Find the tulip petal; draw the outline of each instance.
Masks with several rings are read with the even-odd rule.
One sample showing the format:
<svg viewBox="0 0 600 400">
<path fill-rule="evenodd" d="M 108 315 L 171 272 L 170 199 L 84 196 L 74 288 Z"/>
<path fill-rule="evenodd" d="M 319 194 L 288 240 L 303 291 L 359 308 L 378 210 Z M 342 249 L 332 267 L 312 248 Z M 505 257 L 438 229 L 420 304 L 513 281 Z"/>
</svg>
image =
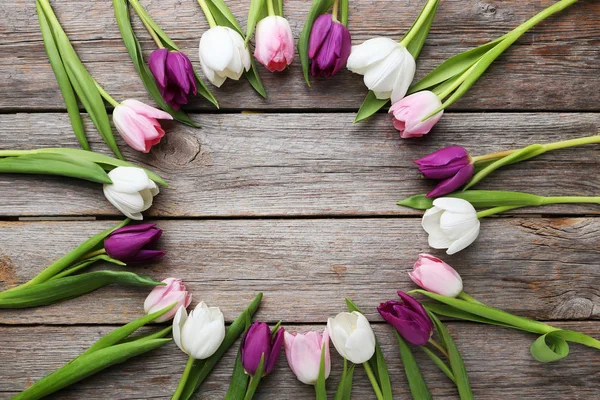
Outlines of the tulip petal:
<svg viewBox="0 0 600 400">
<path fill-rule="evenodd" d="M 309 41 L 309 45 L 308 54 L 309 58 L 313 59 L 320 50 L 322 45 L 326 40 L 332 26 L 332 16 L 329 14 L 323 14 L 316 19 L 313 25 L 310 36 Z"/>
<path fill-rule="evenodd" d="M 308 335 L 315 332 L 310 332 L 304 335 L 297 335 L 290 350 L 291 356 L 290 366 L 293 366 L 293 371 L 299 381 L 305 384 L 315 385 L 317 381 L 319 372 L 321 353 L 321 349 L 317 340 L 316 347 L 315 345 L 315 341 Z"/>
<path fill-rule="evenodd" d="M 201 37 L 199 47 L 200 59 L 203 65 L 205 65 L 213 71 L 224 71 L 230 63 L 236 52 L 234 44 L 231 39 L 231 35 L 226 27 L 216 26 L 204 32 Z"/>
<path fill-rule="evenodd" d="M 134 220 L 140 220 L 144 219 L 138 209 L 143 207 L 143 199 L 139 193 L 128 193 L 118 192 L 110 188 L 110 185 L 104 185 L 104 193 L 107 200 L 121 212 L 128 217 Z"/>
<path fill-rule="evenodd" d="M 402 62 L 404 55 L 401 47 L 397 47 L 390 55 L 378 63 L 371 65 L 364 75 L 364 83 L 369 89 L 373 91 L 378 99 L 388 99 L 391 95 L 398 77 L 402 72 Z"/>
<path fill-rule="evenodd" d="M 473 164 L 468 164 L 462 168 L 453 176 L 438 183 L 438 185 L 431 191 L 427 195 L 428 198 L 442 196 L 451 193 L 460 188 L 468 182 L 471 178 L 473 176 L 474 168 Z"/>
<path fill-rule="evenodd" d="M 446 253 L 450 255 L 454 254 L 462 250 L 467 247 L 474 242 L 477 238 L 479 234 L 480 228 L 480 222 L 478 219 L 476 225 L 470 231 L 466 233 L 456 241 L 452 243 L 452 245 L 448 247 Z"/>
<path fill-rule="evenodd" d="M 438 198 L 433 201 L 433 205 L 437 208 L 455 213 L 472 214 L 476 213 L 476 211 L 472 204 L 467 201 L 463 199 L 455 198 L 445 197 L 443 198 Z"/>
<path fill-rule="evenodd" d="M 389 56 L 393 51 L 399 47 L 399 44 L 395 41 L 389 38 L 381 37 L 377 37 L 368 40 L 359 45 L 352 46 L 350 55 L 347 61 L 347 68 L 352 72 L 363 75 L 366 73 L 370 66 L 383 60 Z"/>
<path fill-rule="evenodd" d="M 391 95 L 391 99 L 392 103 L 393 103 L 401 99 L 405 96 L 408 89 L 414 78 L 416 68 L 416 64 L 414 59 L 405 47 L 401 47 L 402 56 L 400 73 L 397 76 L 393 88 Z"/>
<path fill-rule="evenodd" d="M 183 328 L 187 320 L 188 316 L 186 309 L 184 307 L 180 307 L 177 312 L 173 320 L 172 329 L 173 338 L 176 344 L 181 350 L 187 354 L 187 352 L 183 345 L 182 338 L 182 334 Z"/>
<path fill-rule="evenodd" d="M 144 103 L 134 99 L 127 99 L 121 103 L 134 111 L 138 114 L 148 118 L 151 118 L 167 120 L 171 120 L 174 118 L 169 114 L 156 108 L 150 106 Z"/>
<path fill-rule="evenodd" d="M 169 52 L 167 48 L 161 48 L 163 49 L 158 49 L 152 52 L 148 59 L 148 65 L 151 72 L 155 78 L 159 86 L 165 88 L 167 85 L 166 69 L 165 68 L 167 59 Z"/>
</svg>

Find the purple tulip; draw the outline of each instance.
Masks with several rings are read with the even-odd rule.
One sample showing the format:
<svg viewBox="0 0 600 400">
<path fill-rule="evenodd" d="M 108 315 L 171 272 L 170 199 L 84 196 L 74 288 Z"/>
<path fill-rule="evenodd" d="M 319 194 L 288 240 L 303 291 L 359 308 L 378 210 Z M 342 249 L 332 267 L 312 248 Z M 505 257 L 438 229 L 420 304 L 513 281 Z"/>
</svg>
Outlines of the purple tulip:
<svg viewBox="0 0 600 400">
<path fill-rule="evenodd" d="M 246 372 L 250 375 L 254 375 L 260 363 L 261 357 L 264 353 L 264 367 L 263 374 L 267 375 L 273 370 L 279 354 L 284 343 L 284 329 L 280 328 L 274 336 L 274 338 L 267 324 L 263 322 L 254 322 L 250 327 L 244 337 L 241 346 L 241 358 L 242 364 Z"/>
<path fill-rule="evenodd" d="M 408 342 L 414 345 L 421 346 L 425 345 L 429 340 L 433 332 L 433 324 L 426 311 L 422 305 L 412 297 L 401 291 L 397 292 L 403 301 L 389 301 L 379 304 L 378 311 L 385 321 L 394 327 L 399 334 Z"/>
<path fill-rule="evenodd" d="M 157 250 L 152 248 L 162 235 L 162 230 L 154 224 L 138 224 L 123 227 L 116 230 L 107 237 L 104 242 L 104 246 L 107 253 L 110 257 L 121 261 L 127 263 L 148 262 L 160 258 L 167 253 L 163 250 Z"/>
<path fill-rule="evenodd" d="M 451 193 L 462 186 L 470 180 L 473 175 L 474 170 L 474 166 L 467 151 L 463 148 L 459 146 L 450 146 L 432 153 L 427 156 L 415 161 L 424 177 L 428 179 L 440 180 L 439 184 L 431 191 L 427 195 L 427 197 L 439 197 Z"/>
<path fill-rule="evenodd" d="M 153 51 L 149 58 L 148 63 L 150 69 L 156 80 L 163 99 L 176 111 L 183 105 L 187 104 L 190 93 L 197 94 L 197 90 L 194 71 L 190 60 L 186 55 L 178 51 L 171 51 L 164 48 Z"/>
<path fill-rule="evenodd" d="M 317 18 L 312 28 L 309 43 L 309 49 L 308 53 L 309 57 L 312 61 L 311 70 L 313 77 L 320 76 L 330 77 L 334 75 L 345 66 L 350 54 L 351 46 L 351 37 L 347 28 L 342 24 L 332 19 L 332 15 L 328 14 L 324 14 Z"/>
</svg>

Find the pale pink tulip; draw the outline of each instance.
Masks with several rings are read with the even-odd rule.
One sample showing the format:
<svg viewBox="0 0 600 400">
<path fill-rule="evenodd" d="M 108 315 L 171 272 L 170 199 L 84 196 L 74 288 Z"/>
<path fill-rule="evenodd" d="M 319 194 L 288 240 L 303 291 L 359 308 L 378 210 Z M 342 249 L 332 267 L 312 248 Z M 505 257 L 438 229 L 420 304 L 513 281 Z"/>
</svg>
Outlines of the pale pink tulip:
<svg viewBox="0 0 600 400">
<path fill-rule="evenodd" d="M 172 319 L 176 314 L 179 308 L 182 307 L 187 308 L 191 302 L 192 296 L 187 291 L 181 280 L 173 278 L 168 278 L 162 281 L 167 286 L 156 286 L 147 297 L 144 303 L 144 309 L 147 315 L 161 310 L 169 306 L 174 303 L 177 303 L 170 311 L 155 320 L 157 322 L 163 322 Z"/>
<path fill-rule="evenodd" d="M 137 100 L 129 99 L 124 101 L 116 107 L 113 112 L 113 121 L 118 131 L 127 144 L 136 150 L 146 153 L 148 153 L 153 145 L 158 144 L 165 133 L 157 119 L 173 120 L 170 114 L 147 105 Z"/>
<path fill-rule="evenodd" d="M 426 290 L 441 295 L 451 297 L 456 297 L 462 292 L 463 288 L 462 280 L 459 274 L 450 266 L 440 259 L 428 254 L 419 254 L 419 258 L 415 264 L 412 272 L 408 272 L 410 277 L 417 285 Z"/>
<path fill-rule="evenodd" d="M 402 138 L 420 137 L 428 133 L 437 123 L 443 115 L 443 110 L 437 113 L 424 121 L 422 120 L 442 106 L 440 99 L 433 92 L 427 91 L 421 91 L 402 98 L 393 104 L 389 111 L 394 116 L 393 121 L 394 127 L 400 131 Z"/>
<path fill-rule="evenodd" d="M 285 18 L 278 16 L 268 16 L 260 21 L 256 26 L 255 45 L 254 57 L 261 63 L 271 72 L 278 71 L 282 71 L 293 61 L 295 52 L 293 35 L 289 23 Z"/>
<path fill-rule="evenodd" d="M 329 335 L 326 328 L 322 335 L 317 332 L 310 332 L 303 334 L 285 332 L 284 341 L 285 352 L 288 363 L 293 372 L 301 382 L 311 385 L 315 385 L 318 379 L 320 367 L 321 355 L 323 344 L 325 344 L 325 380 L 329 376 L 331 368 L 331 364 L 329 348 Z"/>
</svg>

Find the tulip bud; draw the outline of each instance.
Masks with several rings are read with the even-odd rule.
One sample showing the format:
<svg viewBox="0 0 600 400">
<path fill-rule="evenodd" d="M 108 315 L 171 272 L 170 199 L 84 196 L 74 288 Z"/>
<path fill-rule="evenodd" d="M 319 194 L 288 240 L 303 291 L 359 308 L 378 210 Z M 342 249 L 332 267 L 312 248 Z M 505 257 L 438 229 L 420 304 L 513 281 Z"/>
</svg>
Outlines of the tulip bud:
<svg viewBox="0 0 600 400">
<path fill-rule="evenodd" d="M 331 366 L 329 347 L 329 337 L 327 329 L 325 329 L 322 336 L 317 332 L 310 332 L 303 334 L 291 334 L 285 331 L 284 342 L 286 357 L 289 365 L 298 380 L 305 384 L 312 385 L 316 385 L 319 375 L 322 351 L 325 351 L 324 358 L 325 364 L 324 374 L 326 379 L 329 377 Z"/>
<path fill-rule="evenodd" d="M 393 116 L 393 125 L 400 132 L 401 138 L 405 138 L 420 137 L 428 133 L 437 123 L 443 115 L 443 110 L 425 120 L 423 120 L 442 106 L 440 99 L 433 92 L 427 91 L 421 91 L 399 99 L 400 100 L 394 102 L 389 111 Z"/>
<path fill-rule="evenodd" d="M 251 66 L 250 54 L 241 35 L 230 27 L 216 26 L 203 33 L 200 40 L 199 49 L 200 62 L 206 77 L 214 86 L 221 87 L 227 78 L 235 80 L 239 80 L 244 71 L 249 71 Z"/>
<path fill-rule="evenodd" d="M 415 161 L 420 171 L 426 179 L 433 179 L 441 181 L 434 189 L 427 194 L 427 197 L 439 197 L 453 192 L 461 187 L 470 180 L 473 175 L 474 167 L 469 154 L 465 149 L 459 146 L 450 146 L 432 153 L 427 156 Z"/>
<path fill-rule="evenodd" d="M 125 226 L 114 231 L 104 240 L 104 246 L 107 253 L 110 257 L 126 263 L 149 262 L 164 256 L 166 252 L 162 250 L 152 249 L 162 234 L 162 230 L 156 227 L 156 224 L 139 224 Z"/>
<path fill-rule="evenodd" d="M 104 184 L 103 190 L 107 200 L 128 217 L 135 220 L 143 220 L 142 212 L 150 208 L 153 202 L 153 197 L 160 192 L 155 182 L 151 180 L 143 169 L 135 167 L 124 167 L 120 166 L 110 171 L 108 175 L 113 183 L 111 184 Z"/>
<path fill-rule="evenodd" d="M 284 329 L 280 327 L 274 336 L 266 323 L 262 322 L 254 322 L 247 331 L 242 341 L 241 348 L 241 361 L 246 373 L 253 376 L 256 372 L 260 363 L 261 357 L 264 357 L 264 361 L 263 376 L 271 373 L 274 368 L 283 344 L 284 334 Z"/>
<path fill-rule="evenodd" d="M 404 97 L 414 77 L 416 66 L 415 60 L 403 45 L 391 39 L 383 37 L 377 37 L 366 41 L 360 45 L 352 46 L 351 52 L 347 62 L 347 67 L 350 71 L 364 76 L 364 82 L 368 89 L 373 91 L 377 99 L 391 99 L 393 104 Z"/>
<path fill-rule="evenodd" d="M 401 297 L 402 301 L 390 301 L 380 304 L 377 309 L 380 314 L 387 323 L 394 327 L 399 334 L 409 343 L 419 346 L 425 345 L 429 340 L 433 332 L 433 324 L 426 311 L 422 305 L 413 298 L 402 291 L 398 291 L 398 295 Z"/>
<path fill-rule="evenodd" d="M 335 348 L 341 356 L 355 364 L 361 364 L 371 359 L 375 352 L 376 339 L 369 322 L 364 315 L 355 311 L 351 313 L 347 312 L 340 313 L 334 318 L 328 318 L 327 329 Z"/>
<path fill-rule="evenodd" d="M 155 322 L 162 322 L 167 321 L 173 318 L 180 307 L 187 308 L 191 302 L 192 296 L 187 291 L 181 280 L 173 278 L 168 278 L 162 281 L 167 286 L 156 286 L 147 297 L 144 303 L 144 309 L 146 314 L 150 314 L 161 310 L 175 303 L 177 303 L 174 307 L 165 314 L 156 319 Z"/>
<path fill-rule="evenodd" d="M 415 264 L 412 272 L 409 272 L 409 276 L 415 284 L 426 290 L 443 296 L 454 297 L 458 296 L 463 291 L 463 284 L 460 275 L 450 266 L 440 259 L 428 254 L 419 254 L 419 258 Z"/>
<path fill-rule="evenodd" d="M 113 121 L 118 132 L 129 146 L 136 150 L 146 153 L 150 151 L 151 147 L 159 143 L 165 133 L 157 119 L 173 120 L 172 116 L 164 111 L 156 109 L 136 100 L 129 99 L 116 106 L 113 112 Z"/>
<path fill-rule="evenodd" d="M 447 254 L 454 254 L 465 248 L 475 241 L 478 236 L 480 228 L 480 223 L 475 209 L 468 201 L 457 198 L 438 198 L 433 201 L 433 207 L 427 210 L 423 215 L 422 224 L 423 229 L 429 234 L 428 241 L 430 246 L 437 249 L 447 249 Z"/>
<path fill-rule="evenodd" d="M 170 51 L 165 48 L 161 48 L 152 52 L 148 60 L 149 68 L 156 80 L 161 94 L 164 100 L 175 110 L 179 110 L 181 106 L 188 103 L 188 96 L 191 94 L 197 94 L 196 80 L 193 67 L 188 57 L 184 54 L 178 51 Z"/>
<path fill-rule="evenodd" d="M 179 307 L 173 321 L 173 338 L 178 347 L 192 358 L 200 360 L 206 359 L 214 354 L 220 346 L 225 337 L 225 329 L 224 316 L 218 307 L 208 307 L 204 302 L 200 302 L 188 316 L 185 307 Z"/>
<path fill-rule="evenodd" d="M 282 71 L 293 61 L 295 52 L 293 35 L 288 21 L 284 17 L 271 15 L 260 20 L 256 26 L 255 41 L 255 48 L 254 57 L 270 71 Z"/>
<path fill-rule="evenodd" d="M 350 54 L 351 46 L 351 37 L 347 28 L 342 24 L 332 19 L 332 15 L 328 14 L 323 14 L 316 19 L 312 28 L 310 37 L 308 53 L 309 57 L 312 61 L 311 68 L 312 77 L 321 76 L 329 77 L 334 75 L 345 66 L 347 60 Z"/>
</svg>

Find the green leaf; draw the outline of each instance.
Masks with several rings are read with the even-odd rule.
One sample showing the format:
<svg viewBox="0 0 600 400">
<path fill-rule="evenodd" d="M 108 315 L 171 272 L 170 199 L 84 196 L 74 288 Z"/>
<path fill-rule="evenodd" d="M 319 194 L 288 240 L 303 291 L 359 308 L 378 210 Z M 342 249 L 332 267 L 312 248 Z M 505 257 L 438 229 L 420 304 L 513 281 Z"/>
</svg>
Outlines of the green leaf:
<svg viewBox="0 0 600 400">
<path fill-rule="evenodd" d="M 298 45 L 298 51 L 305 80 L 308 86 L 310 86 L 309 69 L 310 62 L 308 54 L 310 35 L 315 21 L 318 17 L 326 12 L 333 4 L 335 0 L 313 0 L 308 14 L 299 38 Z"/>
<path fill-rule="evenodd" d="M 105 261 L 121 266 L 127 265 L 119 260 L 114 259 L 109 256 L 105 254 L 101 254 L 79 262 L 72 267 L 57 274 L 50 279 L 51 280 L 58 279 L 67 276 L 72 275 L 77 272 L 79 272 L 95 262 L 100 260 Z"/>
<path fill-rule="evenodd" d="M 237 31 L 243 38 L 244 34 L 243 31 L 235 17 L 231 12 L 223 0 L 206 0 L 208 6 L 214 18 L 218 25 L 223 26 L 227 26 Z"/>
<path fill-rule="evenodd" d="M 247 46 L 254 31 L 256 25 L 261 19 L 265 17 L 266 9 L 266 1 L 272 1 L 270 0 L 251 0 L 248 16 L 246 35 L 245 42 Z"/>
<path fill-rule="evenodd" d="M 119 342 L 119 344 L 123 343 L 127 343 L 135 341 L 140 341 L 157 339 L 162 338 L 172 332 L 172 325 L 170 325 L 159 331 L 138 335 L 133 335 L 126 338 Z"/>
<path fill-rule="evenodd" d="M 353 375 L 355 366 L 353 363 L 349 368 L 348 365 L 348 361 L 344 357 L 344 366 L 343 370 L 334 399 L 335 400 L 350 400 L 351 396 Z"/>
<path fill-rule="evenodd" d="M 140 19 L 141 19 L 145 26 L 149 26 L 157 35 L 160 39 L 163 45 L 169 50 L 174 50 L 178 51 L 179 49 L 177 46 L 163 30 L 156 23 L 150 16 L 139 2 L 138 0 L 129 0 L 129 2 L 132 6 Z"/>
<path fill-rule="evenodd" d="M 188 400 L 201 385 L 211 372 L 214 367 L 224 354 L 240 336 L 244 332 L 247 321 L 251 320 L 258 308 L 262 299 L 263 294 L 260 292 L 247 308 L 233 322 L 227 330 L 225 337 L 221 345 L 215 353 L 208 359 L 195 363 L 190 373 L 181 397 L 182 400 Z"/>
<path fill-rule="evenodd" d="M 50 27 L 46 17 L 39 3 L 36 1 L 36 9 L 40 25 L 42 36 L 47 54 L 52 68 L 60 88 L 74 132 L 81 146 L 86 150 L 90 149 L 84 129 L 83 122 L 80 115 L 78 102 L 57 47 Z"/>
<path fill-rule="evenodd" d="M 531 355 L 538 361 L 543 362 L 552 362 L 566 357 L 569 353 L 569 346 L 567 341 L 550 333 L 541 336 L 533 342 L 530 348 Z"/>
<path fill-rule="evenodd" d="M 41 399 L 57 391 L 116 364 L 122 363 L 133 357 L 147 352 L 157 348 L 171 341 L 171 339 L 151 339 L 120 344 L 105 348 L 91 354 L 83 355 L 73 360 L 61 368 L 34 383 L 31 387 L 13 397 L 14 400 L 36 400 Z"/>
<path fill-rule="evenodd" d="M 496 321 L 473 314 L 470 313 L 445 304 L 425 304 L 424 307 L 428 310 L 438 315 L 464 320 L 481 323 L 493 325 L 515 329 L 513 325 Z"/>
<path fill-rule="evenodd" d="M 283 0 L 273 0 L 274 4 L 274 11 L 276 15 L 283 17 Z"/>
<path fill-rule="evenodd" d="M 447 329 L 433 313 L 428 313 L 433 322 L 444 346 L 448 351 L 449 360 L 451 369 L 456 380 L 456 384 L 459 394 L 461 400 L 473 400 L 474 398 L 471 388 L 467 372 L 462 358 L 459 351 Z"/>
<path fill-rule="evenodd" d="M 256 63 L 253 57 L 251 57 L 251 66 L 250 70 L 244 72 L 245 76 L 251 85 L 263 98 L 267 98 L 267 94 L 259 75 L 256 67 Z"/>
<path fill-rule="evenodd" d="M 402 361 L 409 385 L 409 386 L 413 399 L 420 400 L 433 399 L 426 383 L 423 378 L 418 365 L 409 346 L 399 334 L 394 330 L 398 344 Z"/>
<path fill-rule="evenodd" d="M 247 391 L 244 397 L 244 400 L 252 400 L 256 391 L 261 380 L 263 375 L 264 365 L 265 360 L 264 359 L 265 355 L 266 354 L 262 353 L 260 361 L 255 373 L 250 379 L 250 383 L 249 383 Z"/>
<path fill-rule="evenodd" d="M 483 208 L 505 206 L 539 206 L 545 204 L 545 197 L 521 192 L 486 190 L 466 190 L 466 191 L 449 194 L 443 197 L 460 198 L 468 201 L 476 208 Z M 419 194 L 407 198 L 397 203 L 399 205 L 421 210 L 425 210 L 431 208 L 435 199 L 426 197 L 426 194 Z"/>
<path fill-rule="evenodd" d="M 421 26 L 420 21 L 419 21 L 426 9 L 425 7 L 423 8 L 413 24 L 405 36 L 405 37 L 414 29 L 418 29 L 418 30 L 407 45 L 406 47 L 409 52 L 413 57 L 416 60 L 420 54 L 425 41 L 429 33 L 431 26 L 436 14 L 439 3 L 437 0 L 431 10 L 427 15 Z"/>
<path fill-rule="evenodd" d="M 316 400 L 327 400 L 326 380 L 325 371 L 325 363 L 326 345 L 325 343 L 322 345 L 321 354 L 319 372 L 317 382 L 315 386 L 316 396 Z"/>
<path fill-rule="evenodd" d="M 354 123 L 357 123 L 372 116 L 372 115 L 376 113 L 387 104 L 389 103 L 390 99 L 377 99 L 373 91 L 369 91 L 355 117 Z"/>
<path fill-rule="evenodd" d="M 425 346 L 421 346 L 420 348 L 434 363 L 455 385 L 456 381 L 454 375 L 451 370 L 445 362 L 438 357 L 435 353 Z"/>
<path fill-rule="evenodd" d="M 225 400 L 243 400 L 248 386 L 248 376 L 245 372 L 243 365 L 241 361 L 241 347 L 239 348 L 237 356 L 228 391 L 225 396 Z M 245 334 L 251 325 L 252 320 L 250 316 L 246 313 L 246 317 L 244 333 Z"/>
</svg>

